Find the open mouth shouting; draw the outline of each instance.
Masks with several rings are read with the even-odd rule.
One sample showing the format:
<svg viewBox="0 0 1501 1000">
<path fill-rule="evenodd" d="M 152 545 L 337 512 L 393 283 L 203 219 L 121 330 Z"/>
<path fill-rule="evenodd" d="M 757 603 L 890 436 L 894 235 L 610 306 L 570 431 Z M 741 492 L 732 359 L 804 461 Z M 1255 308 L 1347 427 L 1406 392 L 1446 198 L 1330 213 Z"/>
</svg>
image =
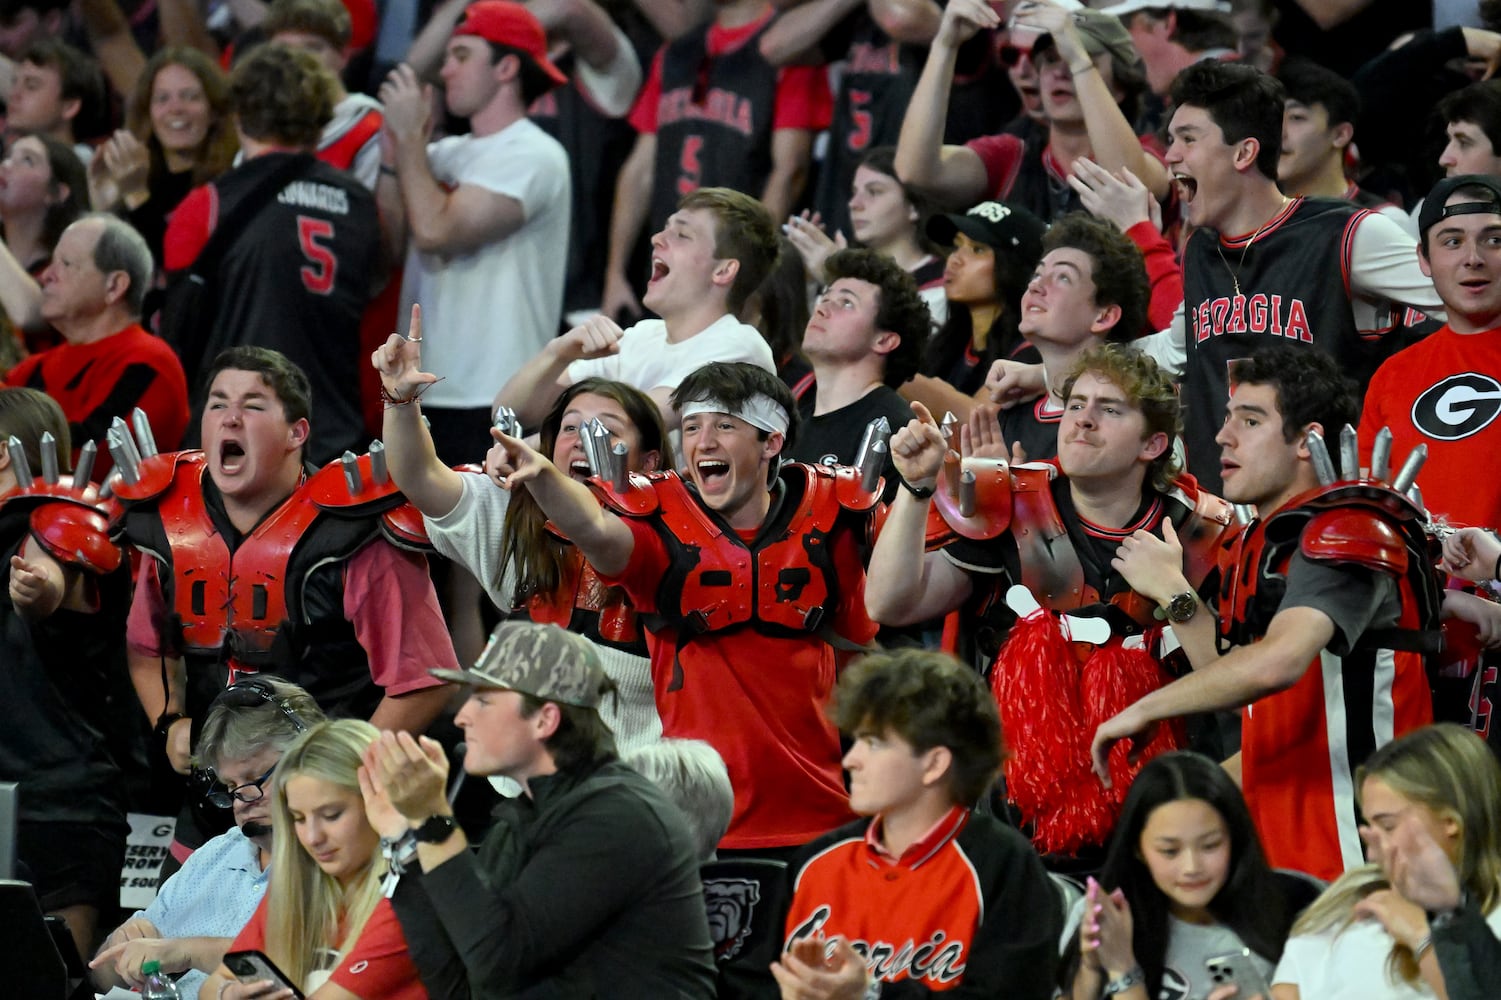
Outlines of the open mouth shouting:
<svg viewBox="0 0 1501 1000">
<path fill-rule="evenodd" d="M 232 439 L 223 439 L 219 445 L 217 458 L 219 472 L 229 476 L 237 475 L 245 467 L 246 455 L 244 447 L 240 442 Z"/>
<path fill-rule="evenodd" d="M 670 272 L 670 267 L 659 257 L 653 256 L 651 260 L 652 270 L 650 278 L 648 282 L 648 286 L 655 285 L 667 276 Z"/>
<path fill-rule="evenodd" d="M 1173 181 L 1177 187 L 1180 200 L 1185 205 L 1192 202 L 1197 193 L 1198 185 L 1196 179 L 1181 172 L 1174 172 Z"/>
<path fill-rule="evenodd" d="M 718 494 L 726 491 L 730 479 L 731 467 L 728 461 L 713 459 L 705 459 L 697 462 L 695 466 L 697 482 L 702 494 Z"/>
</svg>

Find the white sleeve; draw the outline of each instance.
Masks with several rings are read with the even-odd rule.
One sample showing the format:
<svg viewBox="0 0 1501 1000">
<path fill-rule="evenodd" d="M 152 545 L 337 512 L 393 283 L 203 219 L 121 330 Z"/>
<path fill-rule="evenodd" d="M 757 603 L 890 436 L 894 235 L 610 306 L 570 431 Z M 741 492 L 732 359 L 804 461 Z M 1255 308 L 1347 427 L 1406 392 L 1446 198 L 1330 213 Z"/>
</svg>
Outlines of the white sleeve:
<svg viewBox="0 0 1501 1000">
<path fill-rule="evenodd" d="M 1436 319 L 1445 319 L 1444 307 L 1430 278 L 1423 274 L 1418 261 L 1417 240 L 1388 216 L 1372 213 L 1361 220 L 1356 228 L 1351 252 L 1350 283 L 1352 295 L 1367 298 L 1383 299 L 1413 307 Z"/>
<path fill-rule="evenodd" d="M 373 137 L 359 150 L 350 166 L 350 173 L 363 185 L 374 192 L 379 179 L 379 169 L 381 160 L 380 137 L 378 133 Z"/>
<path fill-rule="evenodd" d="M 480 473 L 461 473 L 462 495 L 451 511 L 439 518 L 423 518 L 431 540 L 438 553 L 462 565 L 478 579 L 497 608 L 508 612 L 511 608 L 512 584 L 502 576 L 501 556 L 504 522 L 511 494 Z"/>
<path fill-rule="evenodd" d="M 1321 954 L 1328 954 L 1329 942 L 1321 937 L 1313 935 L 1300 935 L 1289 938 L 1285 943 L 1282 956 L 1270 981 L 1270 985 L 1287 984 L 1299 987 L 1302 994 L 1307 995 L 1307 988 L 1314 985 L 1309 979 L 1309 974 L 1316 965 Z"/>
<path fill-rule="evenodd" d="M 1168 328 L 1137 340 L 1132 345 L 1154 359 L 1161 368 L 1175 377 L 1182 377 L 1186 367 L 1186 321 L 1183 302 L 1175 310 L 1171 323 Z"/>
<path fill-rule="evenodd" d="M 616 55 L 609 65 L 601 68 L 592 67 L 582 59 L 576 60 L 574 68 L 575 81 L 584 97 L 601 113 L 610 118 L 621 118 L 630 110 L 641 87 L 643 74 L 639 59 L 630 41 L 618 25 L 611 24 L 616 44 Z"/>
</svg>

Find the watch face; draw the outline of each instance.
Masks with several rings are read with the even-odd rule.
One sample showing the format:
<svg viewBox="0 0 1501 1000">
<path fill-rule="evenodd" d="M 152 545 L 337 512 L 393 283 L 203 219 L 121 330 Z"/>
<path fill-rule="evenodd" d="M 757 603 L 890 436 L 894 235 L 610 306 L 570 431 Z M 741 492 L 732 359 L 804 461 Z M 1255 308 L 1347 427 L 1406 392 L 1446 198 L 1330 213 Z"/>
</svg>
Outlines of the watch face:
<svg viewBox="0 0 1501 1000">
<path fill-rule="evenodd" d="M 1184 623 L 1192 618 L 1197 608 L 1197 603 L 1193 594 L 1189 593 L 1175 595 L 1170 601 L 1167 611 L 1169 619 L 1176 623 Z"/>
<path fill-rule="evenodd" d="M 427 843 L 440 843 L 448 838 L 458 824 L 452 816 L 432 816 L 413 832 L 417 840 Z"/>
</svg>

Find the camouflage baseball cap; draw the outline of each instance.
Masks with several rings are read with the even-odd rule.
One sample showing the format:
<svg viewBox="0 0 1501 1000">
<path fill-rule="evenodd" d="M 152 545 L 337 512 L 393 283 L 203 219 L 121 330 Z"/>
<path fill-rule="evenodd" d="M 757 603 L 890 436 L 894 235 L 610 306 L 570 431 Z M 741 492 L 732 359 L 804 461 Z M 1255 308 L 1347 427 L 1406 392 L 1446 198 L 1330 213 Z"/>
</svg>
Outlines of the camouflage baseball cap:
<svg viewBox="0 0 1501 1000">
<path fill-rule="evenodd" d="M 495 630 L 473 668 L 466 670 L 431 669 L 429 673 L 441 679 L 467 685 L 512 690 L 548 701 L 594 709 L 599 705 L 604 678 L 601 661 L 593 645 L 582 636 L 553 625 L 528 622 L 503 622 Z"/>
</svg>

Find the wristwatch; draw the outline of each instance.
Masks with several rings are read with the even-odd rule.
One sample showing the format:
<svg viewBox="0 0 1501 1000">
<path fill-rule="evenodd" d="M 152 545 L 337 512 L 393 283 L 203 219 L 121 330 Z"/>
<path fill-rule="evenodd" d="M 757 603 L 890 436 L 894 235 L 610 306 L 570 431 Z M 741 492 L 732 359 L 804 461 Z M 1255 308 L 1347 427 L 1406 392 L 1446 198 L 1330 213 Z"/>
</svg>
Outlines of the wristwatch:
<svg viewBox="0 0 1501 1000">
<path fill-rule="evenodd" d="M 1196 594 L 1192 591 L 1185 591 L 1171 596 L 1162 609 L 1168 621 L 1173 624 L 1183 624 L 1189 622 L 1196 614 L 1199 604 Z"/>
<path fill-rule="evenodd" d="M 1104 988 L 1103 996 L 1113 996 L 1125 992 L 1135 986 L 1145 984 L 1144 970 L 1138 965 L 1129 970 L 1117 978 L 1110 981 Z"/>
<path fill-rule="evenodd" d="M 457 822 L 453 815 L 434 815 L 412 830 L 412 836 L 418 843 L 438 844 L 447 840 L 457 828 Z"/>
</svg>

